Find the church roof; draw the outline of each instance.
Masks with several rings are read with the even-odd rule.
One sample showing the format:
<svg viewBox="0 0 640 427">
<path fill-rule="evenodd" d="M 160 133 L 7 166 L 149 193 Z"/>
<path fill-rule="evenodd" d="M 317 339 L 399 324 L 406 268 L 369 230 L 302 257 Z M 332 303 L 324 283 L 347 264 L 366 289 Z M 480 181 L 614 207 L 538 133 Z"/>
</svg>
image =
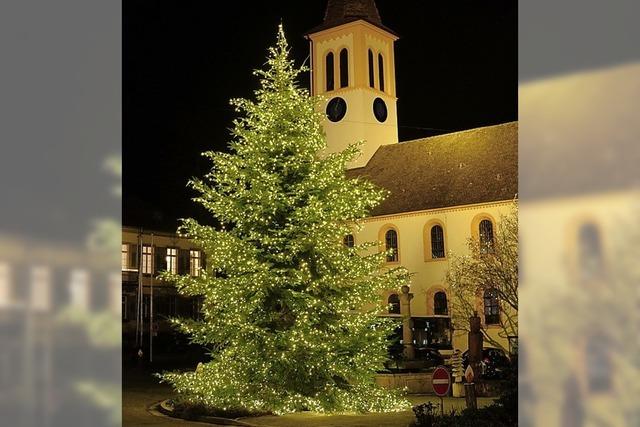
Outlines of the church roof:
<svg viewBox="0 0 640 427">
<path fill-rule="evenodd" d="M 395 144 L 381 146 L 365 167 L 348 170 L 347 177 L 365 177 L 377 185 L 390 191 L 390 195 L 371 214 L 376 216 L 496 201 L 512 200 L 518 193 L 518 127 L 517 122 L 503 124 L 479 128 Z"/>
<path fill-rule="evenodd" d="M 328 0 L 327 6 L 323 23 L 307 32 L 307 34 L 312 34 L 330 28 L 345 24 L 359 20 L 363 20 L 395 35 L 393 31 L 383 25 L 377 8 L 374 0 Z"/>
</svg>

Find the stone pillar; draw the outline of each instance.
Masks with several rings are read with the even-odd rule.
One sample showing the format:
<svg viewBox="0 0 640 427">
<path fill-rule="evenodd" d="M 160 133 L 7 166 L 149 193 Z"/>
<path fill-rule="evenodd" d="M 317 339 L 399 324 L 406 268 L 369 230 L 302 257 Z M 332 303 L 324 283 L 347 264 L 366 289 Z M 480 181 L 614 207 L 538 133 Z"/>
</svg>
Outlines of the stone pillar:
<svg viewBox="0 0 640 427">
<path fill-rule="evenodd" d="M 401 287 L 400 302 L 400 312 L 402 316 L 403 334 L 403 345 L 404 347 L 403 354 L 406 360 L 415 360 L 415 349 L 413 343 L 413 336 L 411 316 L 410 302 L 413 297 L 413 293 L 409 293 L 409 286 L 405 285 Z"/>
<path fill-rule="evenodd" d="M 470 331 L 468 335 L 468 341 L 469 357 L 468 355 L 469 364 L 473 369 L 476 380 L 479 378 L 481 373 L 480 368 L 480 363 L 482 359 L 483 337 L 481 330 L 481 320 L 476 311 L 470 318 Z"/>
</svg>

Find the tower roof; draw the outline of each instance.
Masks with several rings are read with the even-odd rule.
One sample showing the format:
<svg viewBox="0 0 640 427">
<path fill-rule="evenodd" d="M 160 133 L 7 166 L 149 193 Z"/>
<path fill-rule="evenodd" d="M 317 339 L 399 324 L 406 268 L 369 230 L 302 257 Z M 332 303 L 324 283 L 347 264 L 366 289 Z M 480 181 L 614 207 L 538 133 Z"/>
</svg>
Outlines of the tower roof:
<svg viewBox="0 0 640 427">
<path fill-rule="evenodd" d="M 328 0 L 324 20 L 322 24 L 309 30 L 306 34 L 312 34 L 330 28 L 345 24 L 359 20 L 363 20 L 382 29 L 395 35 L 397 34 L 383 25 L 380 15 L 374 0 Z"/>
</svg>

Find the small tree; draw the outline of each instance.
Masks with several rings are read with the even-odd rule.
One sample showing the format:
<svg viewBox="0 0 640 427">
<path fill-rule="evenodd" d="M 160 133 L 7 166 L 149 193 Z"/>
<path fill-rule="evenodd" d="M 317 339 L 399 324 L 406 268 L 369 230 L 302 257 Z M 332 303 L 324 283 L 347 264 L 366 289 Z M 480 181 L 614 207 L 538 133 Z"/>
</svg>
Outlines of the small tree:
<svg viewBox="0 0 640 427">
<path fill-rule="evenodd" d="M 492 292 L 497 298 L 500 312 L 498 337 L 506 339 L 518 337 L 518 236 L 517 205 L 515 201 L 510 214 L 502 216 L 496 227 L 493 243 L 485 244 L 474 238 L 468 240 L 469 253 L 465 255 L 454 254 L 446 279 L 452 291 L 452 320 L 455 330 L 469 331 L 469 318 L 477 312 L 482 312 L 482 302 L 486 291 Z M 503 342 L 483 329 L 484 340 L 494 346 L 505 350 Z"/>
<path fill-rule="evenodd" d="M 203 321 L 175 319 L 175 324 L 195 342 L 212 348 L 211 359 L 195 372 L 162 374 L 161 378 L 170 383 L 185 401 L 219 409 L 282 413 L 302 410 L 325 411 L 385 411 L 406 409 L 409 404 L 395 393 L 375 386 L 374 375 L 387 358 L 387 338 L 394 325 L 376 315 L 380 312 L 380 292 L 384 289 L 398 289 L 408 278 L 405 269 L 381 270 L 386 253 L 375 252 L 376 242 L 349 247 L 342 241 L 386 194 L 364 180 L 345 178 L 345 165 L 359 153 L 355 144 L 341 153 L 319 156 L 326 143 L 321 125 L 322 115 L 316 111 L 317 102 L 294 82 L 300 72 L 288 58 L 287 42 L 280 26 L 276 47 L 270 49 L 266 70 L 255 72 L 261 79 L 261 88 L 255 92 L 256 101 L 238 100 L 231 101 L 244 116 L 234 121 L 230 154 L 212 152 L 204 153 L 214 163 L 211 173 L 190 183 L 201 194 L 196 200 L 209 210 L 221 225 L 221 230 L 200 224 L 192 219 L 184 220 L 179 231 L 193 239 L 207 253 L 208 267 L 197 277 L 164 274 L 183 294 L 203 296 Z"/>
</svg>

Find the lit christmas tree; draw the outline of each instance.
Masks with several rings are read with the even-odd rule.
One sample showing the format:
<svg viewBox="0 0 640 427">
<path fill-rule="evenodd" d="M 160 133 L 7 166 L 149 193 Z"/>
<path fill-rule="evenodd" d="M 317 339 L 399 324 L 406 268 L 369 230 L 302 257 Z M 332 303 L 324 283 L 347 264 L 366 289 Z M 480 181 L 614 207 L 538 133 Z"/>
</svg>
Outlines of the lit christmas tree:
<svg viewBox="0 0 640 427">
<path fill-rule="evenodd" d="M 204 248 L 209 266 L 197 277 L 164 274 L 185 294 L 203 297 L 203 320 L 173 319 L 179 329 L 191 336 L 193 341 L 212 349 L 212 359 L 194 372 L 161 374 L 186 402 L 223 410 L 283 413 L 305 410 L 324 412 L 376 412 L 408 409 L 408 403 L 396 393 L 374 385 L 374 374 L 387 358 L 387 338 L 395 325 L 380 316 L 380 290 L 397 289 L 408 281 L 408 273 L 403 268 L 381 269 L 386 254 L 379 250 L 378 241 L 349 247 L 342 239 L 359 228 L 358 223 L 386 194 L 364 180 L 345 178 L 345 165 L 359 153 L 358 143 L 341 153 L 320 156 L 326 142 L 321 126 L 322 114 L 315 111 L 317 100 L 296 85 L 296 77 L 305 69 L 297 69 L 288 57 L 288 46 L 280 26 L 276 47 L 270 49 L 266 69 L 254 72 L 261 78 L 261 88 L 255 92 L 255 101 L 237 100 L 231 101 L 243 118 L 235 119 L 229 153 L 205 152 L 214 165 L 210 174 L 189 184 L 201 195 L 196 198 L 222 225 L 221 229 L 198 224 L 194 219 L 184 220 L 179 230 Z"/>
</svg>

